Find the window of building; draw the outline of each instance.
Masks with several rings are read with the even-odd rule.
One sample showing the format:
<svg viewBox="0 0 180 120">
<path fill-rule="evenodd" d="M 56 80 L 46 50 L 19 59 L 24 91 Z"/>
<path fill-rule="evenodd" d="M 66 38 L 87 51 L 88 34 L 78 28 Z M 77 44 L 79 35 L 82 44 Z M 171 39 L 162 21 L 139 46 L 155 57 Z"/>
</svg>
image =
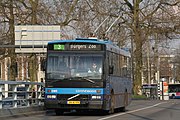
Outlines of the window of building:
<svg viewBox="0 0 180 120">
<path fill-rule="evenodd" d="M 28 61 L 27 65 L 28 69 L 27 67 L 27 78 L 30 78 L 30 63 Z"/>
<path fill-rule="evenodd" d="M 16 61 L 15 66 L 15 74 L 17 78 L 18 76 L 18 63 Z"/>
<path fill-rule="evenodd" d="M 26 79 L 30 78 L 30 72 L 29 68 L 30 70 L 29 62 L 26 62 L 25 72 L 26 74 Z"/>
</svg>

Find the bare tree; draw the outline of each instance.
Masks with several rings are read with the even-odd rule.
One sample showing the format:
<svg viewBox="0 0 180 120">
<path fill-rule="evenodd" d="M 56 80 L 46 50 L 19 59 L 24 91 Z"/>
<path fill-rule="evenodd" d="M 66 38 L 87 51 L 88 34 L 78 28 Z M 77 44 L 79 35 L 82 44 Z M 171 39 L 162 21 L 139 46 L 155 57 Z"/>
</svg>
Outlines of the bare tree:
<svg viewBox="0 0 180 120">
<path fill-rule="evenodd" d="M 164 10 L 163 13 L 167 15 L 169 10 L 167 8 L 172 5 L 180 4 L 179 3 L 179 1 L 173 1 L 172 3 L 168 3 L 168 1 L 158 0 L 160 1 L 153 1 L 147 0 L 149 1 L 141 0 L 134 0 L 131 4 L 128 0 L 124 0 L 125 3 L 128 7 L 129 12 L 126 14 L 130 17 L 127 18 L 129 18 L 131 22 L 130 26 L 128 23 L 128 25 L 131 30 L 133 37 L 133 42 L 135 46 L 134 55 L 134 60 L 135 66 L 134 71 L 135 69 L 134 80 L 134 93 L 137 94 L 140 89 L 141 84 L 142 72 L 142 52 L 144 43 L 150 39 L 151 37 L 152 39 L 153 34 L 156 33 L 164 34 L 164 36 L 168 34 L 171 35 L 172 35 L 173 32 L 175 32 L 173 28 L 170 25 L 170 27 L 165 24 L 167 26 L 163 26 L 164 24 L 165 19 L 161 19 L 159 16 L 155 16 L 160 12 L 158 11 Z M 169 21 L 166 23 L 171 24 L 173 24 Z M 166 10 L 162 9 L 165 8 L 168 10 Z M 158 21 L 160 22 L 155 22 Z"/>
<path fill-rule="evenodd" d="M 8 39 L 7 38 L 8 44 L 13 45 L 15 44 L 14 28 L 14 5 L 13 7 L 14 0 L 12 0 L 6 1 L 4 0 L 0 2 L 1 8 L 1 14 L 4 20 L 2 22 L 6 23 L 7 25 L 8 23 L 8 27 L 6 35 L 8 36 L 6 36 Z M 12 80 L 15 80 L 16 72 L 15 74 L 16 61 L 15 50 L 14 48 L 10 48 L 9 50 L 8 48 L 8 55 L 11 59 L 10 68 L 10 78 L 8 79 Z"/>
</svg>

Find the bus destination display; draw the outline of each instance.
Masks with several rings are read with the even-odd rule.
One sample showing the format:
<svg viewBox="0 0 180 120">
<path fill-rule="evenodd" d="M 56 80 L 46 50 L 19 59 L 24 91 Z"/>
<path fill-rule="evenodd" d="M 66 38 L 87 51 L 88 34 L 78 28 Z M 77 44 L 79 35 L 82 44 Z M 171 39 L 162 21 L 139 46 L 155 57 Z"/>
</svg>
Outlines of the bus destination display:
<svg viewBox="0 0 180 120">
<path fill-rule="evenodd" d="M 101 50 L 101 45 L 97 44 L 71 44 L 67 45 L 66 43 L 66 45 L 62 44 L 54 44 L 53 46 L 53 50 L 57 50 L 61 51 L 68 50 Z"/>
</svg>

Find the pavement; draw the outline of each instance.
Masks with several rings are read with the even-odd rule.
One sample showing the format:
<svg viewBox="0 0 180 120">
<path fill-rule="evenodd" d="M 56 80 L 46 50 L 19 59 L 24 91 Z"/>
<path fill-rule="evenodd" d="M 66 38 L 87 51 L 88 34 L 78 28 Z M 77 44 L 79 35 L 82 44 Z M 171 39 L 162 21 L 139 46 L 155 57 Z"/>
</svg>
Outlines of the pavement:
<svg viewBox="0 0 180 120">
<path fill-rule="evenodd" d="M 9 118 L 19 117 L 23 116 L 27 116 L 31 115 L 38 114 L 46 113 L 46 111 L 43 106 L 36 106 L 32 107 L 26 107 L 16 108 L 12 108 L 0 109 L 0 120 L 7 120 Z"/>
</svg>

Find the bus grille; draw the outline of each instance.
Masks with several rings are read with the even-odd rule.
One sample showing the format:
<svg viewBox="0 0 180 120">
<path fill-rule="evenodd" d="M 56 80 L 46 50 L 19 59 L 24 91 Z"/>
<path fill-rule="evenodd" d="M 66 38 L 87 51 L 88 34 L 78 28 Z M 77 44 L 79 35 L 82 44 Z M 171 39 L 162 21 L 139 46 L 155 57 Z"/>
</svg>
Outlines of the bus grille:
<svg viewBox="0 0 180 120">
<path fill-rule="evenodd" d="M 80 104 L 67 104 L 68 98 L 72 98 L 71 97 L 76 95 L 74 94 L 68 94 L 64 95 L 60 94 L 62 95 L 57 95 L 57 98 L 59 102 L 58 106 L 61 108 L 87 108 L 88 107 L 88 103 L 89 95 L 80 95 L 69 100 L 72 101 L 80 101 Z"/>
<path fill-rule="evenodd" d="M 65 94 L 67 95 L 59 94 L 61 95 L 57 95 L 57 99 L 61 101 L 67 101 L 68 99 L 69 98 L 70 98 L 76 94 Z M 88 101 L 89 97 L 89 95 L 80 95 L 76 97 L 71 99 L 71 100 L 76 101 Z"/>
</svg>

